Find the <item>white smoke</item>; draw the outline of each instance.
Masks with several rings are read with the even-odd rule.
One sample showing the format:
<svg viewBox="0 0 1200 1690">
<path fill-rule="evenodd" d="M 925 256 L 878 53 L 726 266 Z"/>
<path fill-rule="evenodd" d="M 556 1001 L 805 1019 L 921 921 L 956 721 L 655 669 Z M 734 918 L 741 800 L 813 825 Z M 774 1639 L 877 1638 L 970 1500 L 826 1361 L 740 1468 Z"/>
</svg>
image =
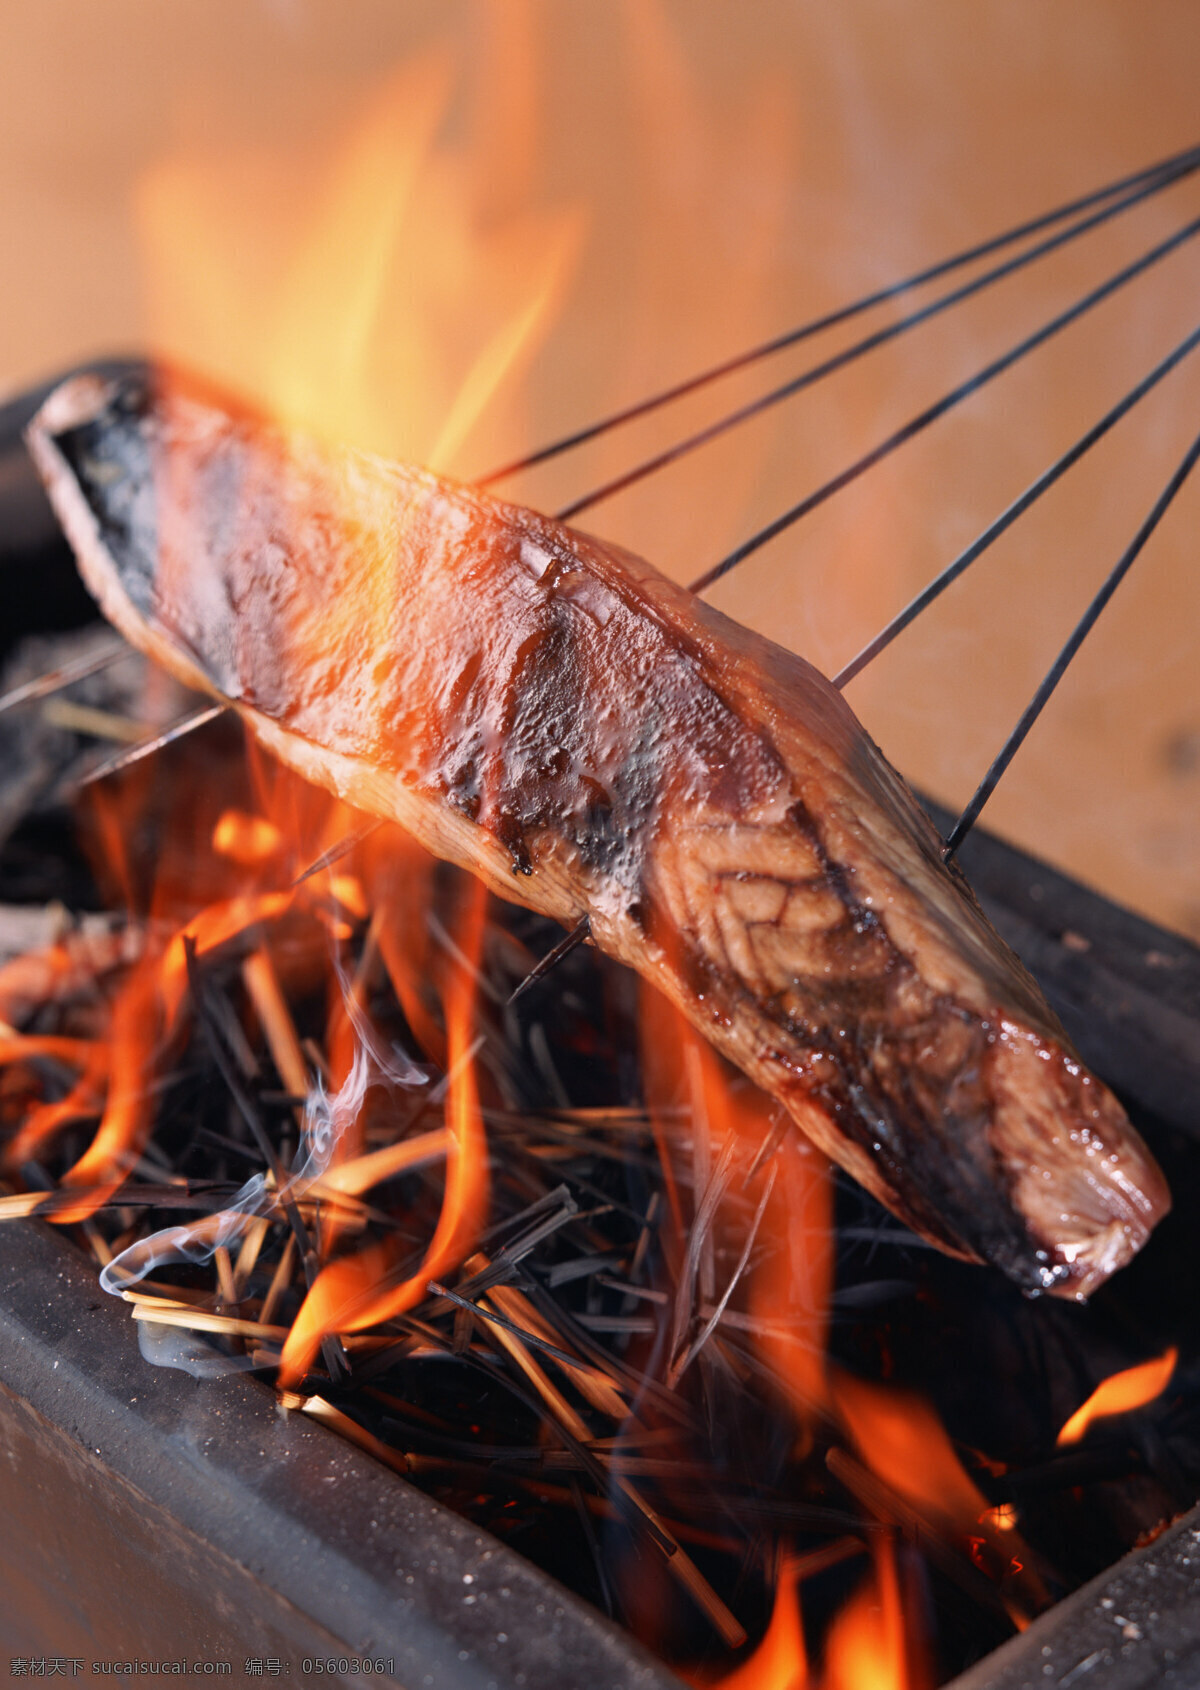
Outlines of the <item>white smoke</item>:
<svg viewBox="0 0 1200 1690">
<path fill-rule="evenodd" d="M 99 1283 L 107 1293 L 118 1295 L 162 1266 L 184 1263 L 203 1266 L 217 1251 L 238 1241 L 256 1219 L 277 1210 L 284 1201 L 299 1199 L 328 1169 L 345 1134 L 358 1117 L 371 1084 L 383 1082 L 407 1089 L 427 1085 L 431 1076 L 396 1045 L 385 1048 L 359 1001 L 337 957 L 333 959 L 347 1015 L 356 1035 L 355 1053 L 349 1073 L 339 1090 L 329 1093 L 318 1076 L 305 1101 L 299 1147 L 281 1192 L 274 1189 L 263 1174 L 256 1174 L 240 1189 L 228 1207 L 192 1222 L 165 1228 L 129 1246 L 103 1268 Z M 200 1378 L 253 1366 L 248 1358 L 221 1355 L 197 1334 L 180 1334 L 178 1328 L 152 1328 L 153 1322 L 139 1322 L 139 1342 L 143 1356 L 156 1365 L 180 1368 Z"/>
<path fill-rule="evenodd" d="M 101 1272 L 99 1282 L 106 1292 L 117 1295 L 161 1266 L 183 1262 L 199 1265 L 208 1262 L 219 1248 L 225 1247 L 240 1238 L 254 1219 L 268 1212 L 275 1205 L 276 1197 L 262 1174 L 255 1174 L 240 1190 L 229 1207 L 193 1222 L 165 1228 L 131 1245 L 110 1261 Z"/>
<path fill-rule="evenodd" d="M 264 1175 L 256 1174 L 240 1189 L 228 1207 L 193 1222 L 167 1227 L 133 1244 L 108 1263 L 99 1276 L 102 1289 L 116 1296 L 163 1265 L 183 1263 L 202 1266 L 220 1249 L 240 1239 L 254 1219 L 269 1213 L 286 1199 L 299 1199 L 327 1170 L 346 1131 L 357 1118 L 372 1080 L 371 1060 L 363 1044 L 358 1045 L 346 1082 L 336 1092 L 328 1093 L 319 1078 L 305 1103 L 300 1142 L 290 1173 L 280 1193 L 268 1184 Z"/>
<path fill-rule="evenodd" d="M 341 1087 L 332 1094 L 327 1092 L 320 1077 L 306 1099 L 300 1144 L 293 1165 L 289 1187 L 295 1196 L 326 1172 L 345 1133 L 358 1117 L 372 1080 L 371 1062 L 366 1046 L 360 1042 L 357 1046 L 349 1074 Z"/>
</svg>

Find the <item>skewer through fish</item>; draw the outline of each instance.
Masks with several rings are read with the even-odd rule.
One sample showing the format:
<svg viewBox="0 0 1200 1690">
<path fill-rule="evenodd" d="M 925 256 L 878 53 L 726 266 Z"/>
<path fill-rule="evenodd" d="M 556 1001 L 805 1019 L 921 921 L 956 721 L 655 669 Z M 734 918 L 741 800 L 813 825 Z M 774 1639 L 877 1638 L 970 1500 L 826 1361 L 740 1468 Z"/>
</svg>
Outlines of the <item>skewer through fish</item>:
<svg viewBox="0 0 1200 1690">
<path fill-rule="evenodd" d="M 119 632 L 183 680 L 234 706 L 260 741 L 284 762 L 361 809 L 399 822 L 432 852 L 475 872 L 494 892 L 573 926 L 587 915 L 595 942 L 660 988 L 714 1045 L 784 1105 L 809 1137 L 909 1225 L 952 1255 L 995 1263 L 1026 1289 L 1085 1296 L 1132 1256 L 1170 1205 L 1162 1176 L 1112 1093 L 1084 1069 L 1034 982 L 990 926 L 917 802 L 830 683 L 807 663 L 734 623 L 627 552 L 427 472 L 315 443 L 163 367 L 143 366 L 115 380 L 76 376 L 53 394 L 29 430 L 29 443 L 90 590 Z"/>
</svg>

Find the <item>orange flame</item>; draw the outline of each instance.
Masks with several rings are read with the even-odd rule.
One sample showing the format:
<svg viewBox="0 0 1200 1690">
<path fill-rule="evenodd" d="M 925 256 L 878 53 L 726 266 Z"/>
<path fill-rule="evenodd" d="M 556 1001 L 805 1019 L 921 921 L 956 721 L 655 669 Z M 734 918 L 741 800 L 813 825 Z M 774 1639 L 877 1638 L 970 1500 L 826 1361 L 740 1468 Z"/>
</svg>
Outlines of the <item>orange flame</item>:
<svg viewBox="0 0 1200 1690">
<path fill-rule="evenodd" d="M 352 127 L 319 163 L 291 156 L 163 158 L 145 175 L 138 198 L 156 340 L 165 351 L 255 395 L 279 416 L 330 438 L 425 462 L 449 464 L 485 418 L 494 436 L 486 455 L 507 455 L 526 443 L 510 380 L 547 329 L 582 229 L 574 213 L 530 209 L 529 179 L 539 152 L 531 140 L 540 109 L 533 78 L 536 44 L 527 6 L 515 2 L 487 23 L 495 92 L 473 119 L 486 131 L 462 141 L 449 117 L 459 93 L 449 57 L 426 53 L 384 76 Z M 446 1008 L 458 1030 L 448 1042 L 414 972 L 426 958 L 403 958 L 393 913 L 356 874 L 342 870 L 298 894 L 266 884 L 316 824 L 331 842 L 350 825 L 344 808 L 325 797 L 305 799 L 301 785 L 252 752 L 251 772 L 263 813 L 227 808 L 198 828 L 232 869 L 207 897 L 193 896 L 185 861 L 164 853 L 157 886 L 173 875 L 171 894 L 154 911 L 176 929 L 133 988 L 142 1010 L 134 1014 L 119 993 L 112 1018 L 113 1049 L 105 1110 L 96 1139 L 69 1176 L 73 1184 L 94 1176 L 107 1185 L 136 1159 L 146 1130 L 143 1096 L 155 1038 L 179 1023 L 186 987 L 185 940 L 204 952 L 255 921 L 273 923 L 294 907 L 314 910 L 335 944 L 350 935 L 349 918 L 379 917 L 371 937 L 395 983 L 412 1030 L 431 1059 L 459 1063 L 466 1011 Z M 483 1162 L 471 1138 L 478 1113 L 468 1073 L 450 1088 L 448 1199 L 431 1250 L 441 1271 L 486 1200 L 486 1185 L 467 1169 Z M 128 803 L 145 799 L 151 783 L 145 771 L 95 800 L 95 824 L 107 879 L 119 881 L 130 910 L 139 904 L 126 848 Z M 96 1090 L 81 1083 L 71 1097 L 40 1112 L 19 1141 L 25 1151 L 58 1130 Z M 349 1068 L 355 1044 L 353 1019 L 334 993 L 328 1051 L 336 1084 Z M 386 622 L 380 605 L 376 627 L 355 627 L 355 637 L 383 641 Z M 350 1133 L 341 1152 L 361 1153 L 361 1136 Z M 362 853 L 364 872 L 380 859 Z"/>
<path fill-rule="evenodd" d="M 830 1384 L 835 1411 L 850 1435 L 864 1464 L 913 1515 L 935 1534 L 957 1544 L 983 1573 L 998 1582 L 1010 1619 L 1021 1630 L 1046 1603 L 1048 1594 L 1017 1528 L 1015 1510 L 991 1507 L 966 1471 L 933 1407 L 912 1392 L 867 1383 L 839 1369 L 831 1371 Z"/>
<path fill-rule="evenodd" d="M 809 1679 L 798 1590 L 798 1568 L 795 1559 L 788 1558 L 781 1567 L 769 1626 L 757 1648 L 729 1674 L 714 1682 L 713 1690 L 805 1690 Z"/>
<path fill-rule="evenodd" d="M 121 803 L 98 783 L 91 791 L 91 816 L 98 837 L 92 855 L 102 883 L 112 881 L 124 907 L 132 914 L 139 906 L 129 861 L 124 828 L 126 805 Z M 135 780 L 138 771 L 135 764 Z"/>
<path fill-rule="evenodd" d="M 0 1035 L 0 1066 L 31 1057 L 50 1057 L 70 1063 L 81 1063 L 91 1058 L 96 1048 L 93 1041 L 66 1036 L 5 1033 Z"/>
<path fill-rule="evenodd" d="M 430 931 L 424 918 L 432 899 L 433 860 L 396 828 L 385 828 L 370 838 L 363 852 L 363 875 L 376 916 L 376 936 L 383 962 L 412 1032 L 426 1057 L 445 1069 L 448 1062 L 445 1035 L 434 1013 L 430 990 Z"/>
<path fill-rule="evenodd" d="M 913 1393 L 869 1384 L 837 1369 L 831 1380 L 834 1403 L 863 1460 L 880 1479 L 929 1521 L 956 1536 L 974 1530 L 989 1504 L 963 1467 L 933 1407 Z"/>
<path fill-rule="evenodd" d="M 894 1547 L 889 1540 L 877 1547 L 874 1571 L 834 1619 L 826 1643 L 826 1668 L 822 1690 L 913 1690 L 927 1678 L 922 1669 L 912 1670 L 911 1626 L 906 1628 Z"/>
<path fill-rule="evenodd" d="M 746 1302 L 757 1348 L 789 1400 L 797 1422 L 797 1453 L 803 1456 L 816 1437 L 839 1425 L 852 1443 L 862 1467 L 850 1461 L 843 1479 L 865 1505 L 882 1517 L 925 1526 L 932 1535 L 953 1544 L 999 1585 L 1012 1621 L 1020 1628 L 1046 1603 L 1046 1593 L 1017 1530 L 1015 1513 L 993 1509 L 964 1467 L 933 1407 L 912 1392 L 861 1380 L 828 1362 L 829 1305 L 834 1273 L 833 1187 L 827 1160 L 789 1123 L 767 1158 L 774 1182 L 767 1197 L 756 1263 L 747 1276 Z M 721 1063 L 663 999 L 644 993 L 643 1046 L 647 1090 L 679 1237 L 688 1236 L 683 1203 L 672 1177 L 664 1104 L 688 1100 L 694 1139 L 709 1138 L 711 1162 L 732 1136 L 755 1157 L 771 1143 L 771 1108 L 758 1093 L 732 1090 Z M 879 1576 L 885 1587 L 894 1574 L 886 1569 Z M 694 1179 L 698 1206 L 701 1181 Z"/>
<path fill-rule="evenodd" d="M 1140 1408 L 1151 1402 L 1165 1391 L 1173 1374 L 1178 1357 L 1177 1347 L 1172 1346 L 1160 1357 L 1115 1374 L 1104 1380 L 1063 1426 L 1055 1443 L 1061 1447 L 1079 1442 L 1095 1420 Z"/>
<path fill-rule="evenodd" d="M 788 1124 L 779 1143 L 758 1173 L 759 1187 L 768 1168 L 772 1182 L 759 1235 L 761 1261 L 747 1277 L 749 1312 L 758 1329 L 757 1343 L 807 1424 L 826 1399 L 824 1379 L 828 1300 L 833 1272 L 832 1182 L 827 1159 Z M 643 1081 L 665 1181 L 674 1244 L 681 1249 L 689 1231 L 675 1165 L 680 1153 L 671 1133 L 671 1107 L 685 1103 L 694 1145 L 692 1174 L 695 1206 L 703 1203 L 702 1185 L 730 1140 L 746 1172 L 778 1133 L 778 1110 L 767 1097 L 730 1070 L 665 997 L 646 986 L 640 1000 Z"/>
<path fill-rule="evenodd" d="M 109 1050 L 107 1044 L 99 1044 L 87 1055 L 79 1078 L 66 1095 L 57 1101 L 42 1104 L 31 1111 L 4 1151 L 4 1164 L 17 1170 L 34 1157 L 67 1126 L 97 1113 L 103 1097 L 103 1087 L 109 1070 Z"/>
<path fill-rule="evenodd" d="M 281 1356 L 280 1383 L 285 1387 L 296 1384 L 309 1369 L 324 1336 L 336 1332 L 354 1332 L 391 1319 L 413 1307 L 425 1296 L 428 1282 L 460 1264 L 470 1250 L 486 1215 L 489 1196 L 488 1155 L 474 1072 L 471 1033 L 473 982 L 466 969 L 456 969 L 445 995 L 449 1069 L 445 1119 L 447 1167 L 443 1201 L 435 1231 L 419 1270 L 395 1286 L 386 1283 L 394 1262 L 391 1246 L 376 1245 L 326 1266 L 312 1286 L 285 1343 Z M 471 933 L 464 948 L 468 957 L 477 953 L 482 933 L 483 894 L 480 888 L 473 889 Z"/>
<path fill-rule="evenodd" d="M 82 1070 L 80 1079 L 64 1099 L 33 1111 L 4 1152 L 6 1164 L 17 1167 L 66 1126 L 93 1111 L 103 1095 L 102 1119 L 90 1145 L 64 1177 L 65 1184 L 80 1188 L 79 1200 L 52 1215 L 56 1224 L 69 1224 L 88 1217 L 130 1175 L 153 1125 L 152 1078 L 158 1043 L 178 1031 L 187 988 L 186 941 L 193 941 L 201 954 L 259 922 L 269 922 L 311 902 L 312 888 L 236 896 L 210 904 L 179 927 L 165 944 L 152 926 L 147 932 L 143 958 L 118 988 L 112 1002 L 106 1038 L 99 1047 L 80 1040 L 58 1040 L 56 1053 Z M 120 806 L 109 802 L 100 808 L 106 834 L 113 834 L 114 864 L 120 878 L 131 887 L 117 823 Z M 179 841 L 168 836 L 160 867 L 160 882 L 180 874 Z M 266 840 L 274 827 L 265 819 L 246 816 L 235 824 L 240 837 Z M 28 1047 L 28 1041 L 16 1040 L 13 1048 Z M 154 903 L 168 903 L 158 890 Z"/>
<path fill-rule="evenodd" d="M 772 1193 L 766 1216 L 768 1235 L 776 1244 L 750 1283 L 750 1311 L 761 1324 L 760 1347 L 785 1386 L 802 1423 L 808 1426 L 827 1399 L 826 1356 L 829 1299 L 833 1273 L 833 1183 L 825 1157 L 797 1136 L 779 1148 L 782 1174 Z"/>
<path fill-rule="evenodd" d="M 244 867 L 257 867 L 270 860 L 283 849 L 284 840 L 279 828 L 266 818 L 239 810 L 227 809 L 220 816 L 214 829 L 212 843 L 215 851 Z"/>
<path fill-rule="evenodd" d="M 152 1094 L 147 1082 L 161 1025 L 156 958 L 139 964 L 122 988 L 114 1007 L 111 1029 L 111 1064 L 107 1099 L 100 1125 L 89 1147 L 63 1178 L 63 1185 L 80 1187 L 80 1201 L 54 1214 L 55 1223 L 65 1225 L 88 1218 L 127 1178 L 151 1131 L 154 1115 Z"/>
<path fill-rule="evenodd" d="M 531 208 L 530 179 L 537 157 L 536 43 L 527 6 L 515 2 L 488 21 L 492 94 L 471 119 L 487 132 L 460 140 L 454 63 L 427 53 L 383 77 L 351 128 L 320 162 L 290 157 L 163 158 L 142 181 L 138 209 L 146 245 L 155 340 L 165 352 L 251 393 L 282 418 L 339 441 L 448 466 L 486 423 L 486 458 L 507 456 L 527 444 L 511 381 L 548 327 L 582 230 L 575 214 Z M 196 782 L 166 824 L 180 851 L 164 850 L 156 874 L 143 964 L 113 997 L 106 1065 L 96 1058 L 68 1096 L 34 1113 L 9 1151 L 27 1153 L 98 1102 L 104 1109 L 95 1139 L 66 1178 L 81 1194 L 64 1219 L 95 1206 L 136 1163 L 149 1127 L 148 1095 L 156 1047 L 182 1028 L 187 986 L 186 943 L 208 952 L 250 926 L 314 914 L 335 947 L 370 916 L 369 962 L 382 959 L 423 1053 L 451 1071 L 445 1129 L 448 1148 L 445 1200 L 421 1273 L 372 1301 L 383 1312 L 409 1306 L 429 1276 L 446 1271 L 468 1249 L 487 1205 L 486 1150 L 467 1046 L 470 1004 L 458 986 L 446 993 L 444 1029 L 428 990 L 428 939 L 413 910 L 426 902 L 427 865 L 406 879 L 381 865 L 395 855 L 393 829 L 316 884 L 288 887 L 304 842 L 316 831 L 330 844 L 354 824 L 344 807 L 273 768 L 269 759 L 251 751 L 250 770 L 258 806 L 218 808 L 221 795 Z M 128 850 L 130 809 L 153 798 L 153 781 L 144 769 L 95 798 L 94 828 L 106 881 L 118 881 L 131 911 L 147 904 Z M 339 1323 L 388 1317 L 359 1309 L 370 1255 L 328 1263 L 305 1306 L 289 1359 Z M 363 994 L 350 1003 L 327 969 L 331 1008 L 326 1045 L 332 1082 L 339 1086 L 353 1062 Z M 258 966 L 260 1021 L 276 966 L 282 991 L 296 947 Z M 393 635 L 379 603 L 353 634 L 379 643 Z M 212 840 L 203 892 L 190 873 L 197 838 Z M 350 1125 L 339 1143 L 341 1158 L 361 1160 L 366 1140 Z M 336 1255 L 337 1222 L 324 1235 Z"/>
<path fill-rule="evenodd" d="M 138 210 L 148 261 L 157 342 L 167 353 L 251 394 L 281 418 L 328 438 L 437 467 L 450 467 L 485 413 L 496 427 L 514 376 L 545 332 L 578 248 L 582 224 L 575 212 L 529 209 L 532 158 L 524 139 L 537 120 L 539 101 L 510 97 L 478 110 L 464 157 L 447 120 L 457 91 L 454 65 L 445 54 L 425 53 L 384 76 L 353 127 L 320 160 L 272 154 L 163 158 L 141 183 Z M 531 43 L 522 27 L 526 7 L 514 4 L 491 19 L 496 79 L 529 92 Z M 510 427 L 509 437 L 487 455 L 519 444 Z"/>
<path fill-rule="evenodd" d="M 260 921 L 269 921 L 284 913 L 291 905 L 294 896 L 289 892 L 277 892 L 254 897 L 237 897 L 208 907 L 180 930 L 168 945 L 161 964 L 160 986 L 167 1025 L 171 1024 L 179 1011 L 187 984 L 186 943 L 193 942 L 198 956 Z"/>
</svg>

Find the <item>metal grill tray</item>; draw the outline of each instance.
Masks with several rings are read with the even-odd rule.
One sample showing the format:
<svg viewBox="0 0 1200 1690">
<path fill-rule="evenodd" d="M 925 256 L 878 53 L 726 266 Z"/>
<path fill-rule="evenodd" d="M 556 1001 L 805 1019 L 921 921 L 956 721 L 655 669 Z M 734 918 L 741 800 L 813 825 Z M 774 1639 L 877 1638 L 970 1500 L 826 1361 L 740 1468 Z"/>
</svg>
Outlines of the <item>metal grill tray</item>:
<svg viewBox="0 0 1200 1690">
<path fill-rule="evenodd" d="M 280 1677 L 310 1683 L 304 1659 L 392 1661 L 389 1674 L 335 1673 L 332 1682 L 400 1684 L 408 1690 L 680 1690 L 679 1682 L 625 1635 L 508 1550 L 302 1414 L 280 1417 L 268 1387 L 243 1379 L 202 1380 L 146 1366 L 126 1307 L 101 1293 L 88 1262 L 47 1225 L 23 1222 L 0 1229 L 0 1534 L 0 1638 L 7 1656 L 81 1658 L 89 1678 L 93 1661 L 228 1661 L 240 1682 L 248 1659 L 280 1662 Z"/>
</svg>

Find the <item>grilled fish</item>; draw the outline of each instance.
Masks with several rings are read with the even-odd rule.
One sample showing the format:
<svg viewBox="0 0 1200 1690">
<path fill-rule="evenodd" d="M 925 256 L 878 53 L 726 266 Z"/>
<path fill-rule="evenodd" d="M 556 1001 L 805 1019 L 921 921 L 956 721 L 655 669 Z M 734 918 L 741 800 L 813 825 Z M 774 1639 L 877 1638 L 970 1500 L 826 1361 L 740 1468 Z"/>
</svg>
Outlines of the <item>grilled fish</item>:
<svg viewBox="0 0 1200 1690">
<path fill-rule="evenodd" d="M 433 853 L 468 868 L 498 894 L 572 925 L 587 915 L 595 942 L 662 990 L 706 1038 L 784 1106 L 807 1135 L 913 1229 L 952 1255 L 994 1263 L 1025 1289 L 1083 1297 L 1134 1254 L 1171 1201 L 1162 1176 L 1113 1095 L 1083 1068 L 1036 985 L 989 925 L 916 800 L 828 681 L 807 663 L 729 620 L 629 553 L 460 484 L 297 435 L 192 379 L 146 364 L 114 379 L 78 375 L 54 392 L 29 430 L 29 443 L 90 590 L 121 633 L 187 683 L 230 703 L 271 753 L 359 808 L 397 821 Z"/>
</svg>

